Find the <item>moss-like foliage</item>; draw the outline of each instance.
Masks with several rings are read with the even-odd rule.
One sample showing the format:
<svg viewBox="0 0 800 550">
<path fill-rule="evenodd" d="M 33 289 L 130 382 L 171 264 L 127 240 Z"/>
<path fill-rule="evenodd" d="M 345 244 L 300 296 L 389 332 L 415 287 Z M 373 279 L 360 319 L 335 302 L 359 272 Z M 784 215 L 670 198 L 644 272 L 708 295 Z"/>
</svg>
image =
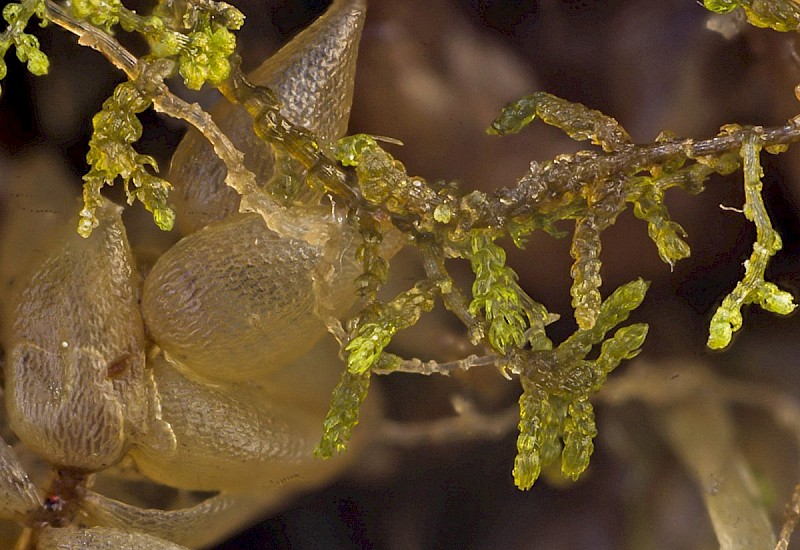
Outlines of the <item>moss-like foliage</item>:
<svg viewBox="0 0 800 550">
<path fill-rule="evenodd" d="M 749 22 L 755 26 L 774 29 L 780 31 L 797 31 L 800 27 L 800 5 L 793 0 L 704 0 L 704 4 L 707 9 L 717 13 L 728 13 L 738 8 L 742 8 Z"/>
<path fill-rule="evenodd" d="M 345 450 L 353 430 L 358 422 L 358 414 L 359 408 L 366 397 L 372 373 L 368 370 L 356 373 L 348 369 L 343 374 L 333 393 L 330 410 L 324 422 L 324 434 L 314 453 L 318 458 L 331 458 L 334 454 Z"/>
<path fill-rule="evenodd" d="M 741 306 L 750 303 L 756 303 L 768 311 L 784 315 L 793 312 L 796 306 L 790 293 L 781 290 L 773 283 L 765 282 L 764 277 L 769 259 L 782 248 L 782 240 L 772 226 L 761 195 L 763 171 L 760 164 L 761 138 L 758 132 L 753 132 L 743 142 L 741 151 L 744 167 L 745 204 L 744 215 L 756 225 L 757 237 L 750 257 L 745 263 L 745 275 L 730 294 L 726 296 L 711 320 L 708 346 L 713 349 L 723 348 L 730 343 L 733 332 L 739 330 L 742 324 Z"/>
<path fill-rule="evenodd" d="M 510 361 L 512 371 L 520 375 L 523 391 L 520 401 L 520 432 L 517 442 L 518 455 L 515 463 L 514 474 L 516 485 L 522 489 L 530 488 L 542 470 L 561 455 L 563 475 L 575 480 L 586 468 L 593 449 L 592 440 L 596 433 L 589 396 L 600 389 L 608 374 L 624 360 L 636 356 L 640 351 L 647 333 L 647 324 L 636 324 L 619 328 L 611 338 L 606 338 L 606 334 L 627 319 L 629 315 L 643 300 L 648 284 L 641 280 L 636 280 L 617 289 L 601 306 L 595 325 L 590 329 L 580 329 L 553 350 L 531 351 L 519 351 Z M 585 357 L 600 343 L 600 353 L 593 361 Z"/>
<path fill-rule="evenodd" d="M 741 150 L 751 131 L 729 126 L 707 141 L 684 140 L 664 133 L 653 144 L 635 145 L 616 119 L 545 93 L 536 93 L 506 107 L 488 131 L 495 134 L 515 133 L 538 118 L 563 130 L 574 139 L 591 141 L 602 149 L 562 155 L 550 162 L 534 163 L 514 187 L 500 189 L 492 197 L 479 192 L 460 194 L 454 184 L 431 184 L 421 177 L 412 175 L 371 136 L 357 135 L 342 139 L 331 152 L 340 165 L 332 165 L 311 135 L 283 119 L 272 93 L 249 86 L 242 77 L 227 89 L 228 96 L 244 104 L 253 116 L 255 131 L 275 147 L 299 160 L 311 172 L 309 177 L 350 206 L 363 235 L 370 236 L 360 250 L 360 259 L 377 258 L 375 242 L 386 216 L 398 230 L 412 236 L 425 258 L 426 278 L 385 304 L 375 300 L 376 292 L 386 275 L 383 262 L 365 261 L 362 311 L 349 321 L 343 349 L 350 374 L 367 373 L 371 368 L 388 373 L 408 363 L 384 351 L 397 331 L 414 324 L 438 297 L 464 324 L 473 343 L 482 344 L 496 355 L 495 364 L 521 379 L 519 454 L 513 470 L 517 485 L 528 489 L 544 467 L 561 455 L 563 475 L 574 480 L 587 467 L 596 431 L 589 396 L 600 389 L 608 374 L 622 361 L 638 354 L 648 331 L 644 323 L 617 328 L 643 300 L 648 284 L 640 279 L 619 288 L 603 301 L 600 258 L 603 232 L 629 204 L 645 223 L 662 260 L 670 266 L 691 254 L 683 228 L 671 219 L 664 201 L 666 191 L 675 188 L 694 194 L 702 191 L 705 180 L 712 174 L 730 174 L 742 165 Z M 515 273 L 505 264 L 505 252 L 496 242 L 507 235 L 520 248 L 537 228 L 558 235 L 553 225 L 560 220 L 574 220 L 571 253 L 575 261 L 571 271 L 574 314 L 580 328 L 555 348 L 546 333 L 546 326 L 557 317 L 517 286 Z M 469 259 L 475 275 L 471 296 L 465 296 L 453 285 L 448 270 L 448 259 Z M 795 124 L 761 133 L 765 145 L 778 146 L 800 138 Z M 344 447 L 347 431 L 340 422 L 327 422 L 323 442 L 337 441 L 336 449 Z M 333 402 L 329 418 L 354 417 Z M 593 360 L 586 357 L 597 346 L 600 354 Z M 436 371 L 428 362 L 424 373 Z"/>
<path fill-rule="evenodd" d="M 741 307 L 751 302 L 783 315 L 795 309 L 792 296 L 764 280 L 768 260 L 782 247 L 761 198 L 760 149 L 779 152 L 800 138 L 797 119 L 775 128 L 724 127 L 718 135 L 705 140 L 681 139 L 664 132 L 652 143 L 636 145 L 618 120 L 590 108 L 538 91 L 506 106 L 487 131 L 498 136 L 518 132 L 538 119 L 596 147 L 532 164 L 515 184 L 489 193 L 461 191 L 456 184 L 414 176 L 370 135 L 349 136 L 329 148 L 309 130 L 295 125 L 282 114 L 276 93 L 250 84 L 234 61 L 235 31 L 244 23 L 242 13 L 226 3 L 209 0 L 158 3 L 152 14 L 141 16 L 118 0 L 73 0 L 66 8 L 48 0 L 24 0 L 3 9 L 8 26 L 0 37 L 0 54 L 15 46 L 19 58 L 37 75 L 47 71 L 47 59 L 24 29 L 32 16 L 68 29 L 99 50 L 128 75 L 94 118 L 79 231 L 85 236 L 93 229 L 101 188 L 122 179 L 130 200 L 141 200 L 164 230 L 172 226 L 173 215 L 168 205 L 169 183 L 155 175 L 155 160 L 133 150 L 142 130 L 136 115 L 152 106 L 193 123 L 209 140 L 229 171 L 227 182 L 242 194 L 242 210 L 259 212 L 267 218 L 288 214 L 300 197 L 332 196 L 362 240 L 356 248 L 363 272 L 356 282 L 361 301 L 359 312 L 343 323 L 327 323 L 339 340 L 346 367 L 334 394 L 316 455 L 326 458 L 344 449 L 355 425 L 373 373 L 415 368 L 386 350 L 396 332 L 411 326 L 439 300 L 464 324 L 469 340 L 485 349 L 485 356 L 452 363 L 465 368 L 490 364 L 521 381 L 519 434 L 513 474 L 519 488 L 530 489 L 544 468 L 560 458 L 562 475 L 575 480 L 588 466 L 596 430 L 591 398 L 616 366 L 640 352 L 648 330 L 644 323 L 621 326 L 644 299 L 649 284 L 639 278 L 607 294 L 602 287 L 602 234 L 629 205 L 644 223 L 661 259 L 671 267 L 691 254 L 684 229 L 670 215 L 664 199 L 671 188 L 698 194 L 711 174 L 729 174 L 743 167 L 746 202 L 743 214 L 756 225 L 757 239 L 742 280 L 724 300 L 711 321 L 709 347 L 725 347 L 742 322 Z M 578 329 L 561 343 L 552 343 L 546 328 L 558 317 L 519 286 L 501 245 L 505 238 L 522 248 L 535 230 L 561 237 L 556 222 L 572 222 L 572 306 Z M 267 195 L 258 189 L 240 154 L 205 114 L 183 104 L 169 90 L 164 79 L 177 73 L 191 89 L 215 85 L 230 101 L 241 104 L 252 117 L 254 132 L 274 148 L 277 173 Z M 419 248 L 426 275 L 392 298 L 379 301 L 378 292 L 387 278 L 389 263 L 382 251 L 385 239 L 400 236 Z M 741 7 L 751 23 L 779 30 L 798 30 L 800 9 L 794 0 L 704 0 L 706 8 L 721 14 Z M 137 59 L 113 38 L 119 30 L 142 35 L 152 47 L 149 55 Z M 470 293 L 459 289 L 448 271 L 453 260 L 468 260 L 474 276 Z M 450 372 L 429 361 L 417 373 Z M 0 55 L 0 77 L 6 74 Z M 289 235 L 309 240 L 314 235 Z"/>
<path fill-rule="evenodd" d="M 49 69 L 49 61 L 46 55 L 40 50 L 38 38 L 24 31 L 31 17 L 37 15 L 44 25 L 47 21 L 43 14 L 44 8 L 44 0 L 25 0 L 20 3 L 8 3 L 2 10 L 3 19 L 7 22 L 7 27 L 0 35 L 0 81 L 6 77 L 7 67 L 4 60 L 6 53 L 11 46 L 15 47 L 17 58 L 22 62 L 26 63 L 28 70 L 35 75 L 45 75 Z"/>
<path fill-rule="evenodd" d="M 157 76 L 161 81 L 176 70 L 189 88 L 198 89 L 207 83 L 220 85 L 231 73 L 231 58 L 236 44 L 234 32 L 245 22 L 241 12 L 227 3 L 210 0 L 159 3 L 152 15 L 142 16 L 127 8 L 121 0 L 74 0 L 65 8 L 49 0 L 24 0 L 4 6 L 3 16 L 9 26 L 0 34 L 0 81 L 6 75 L 5 53 L 13 45 L 19 58 L 34 75 L 47 74 L 49 63 L 35 36 L 23 32 L 31 17 L 36 16 L 43 26 L 51 21 L 81 36 L 93 35 L 86 43 L 106 53 L 117 66 L 127 70 L 131 82 L 121 83 L 93 120 L 94 130 L 87 161 L 91 168 L 85 177 L 84 195 L 85 203 L 78 231 L 83 236 L 88 236 L 97 223 L 94 212 L 99 204 L 101 186 L 113 184 L 117 177 L 123 180 L 130 201 L 139 200 L 152 212 L 157 225 L 164 230 L 172 229 L 174 215 L 167 203 L 170 184 L 148 171 L 157 167 L 152 157 L 137 154 L 131 146 L 141 137 L 141 126 L 135 115 L 152 106 L 153 73 L 144 69 L 149 59 L 136 60 L 111 37 L 117 28 L 143 36 L 151 45 L 152 57 L 169 61 L 158 66 L 168 69 Z"/>
<path fill-rule="evenodd" d="M 516 283 L 517 276 L 505 263 L 505 251 L 494 243 L 494 239 L 487 230 L 475 230 L 472 235 L 469 255 L 475 277 L 472 290 L 473 297 L 468 310 L 474 316 L 483 311 L 488 327 L 488 338 L 493 348 L 504 354 L 513 347 L 521 347 L 525 342 L 525 331 L 527 327 L 526 314 L 521 302 Z"/>
<path fill-rule="evenodd" d="M 517 486 L 523 489 L 529 489 L 539 477 L 543 466 L 547 464 L 545 457 L 552 461 L 560 454 L 561 443 L 559 435 L 566 411 L 564 407 L 562 415 L 551 404 L 550 399 L 546 392 L 522 378 L 523 392 L 519 400 L 520 411 L 519 434 L 517 441 L 517 455 L 514 465 L 513 473 Z"/>
<path fill-rule="evenodd" d="M 149 107 L 152 101 L 132 82 L 124 82 L 117 86 L 113 96 L 104 102 L 102 110 L 93 117 L 93 132 L 87 156 L 91 169 L 84 177 L 84 205 L 78 230 L 82 236 L 88 236 L 99 223 L 94 212 L 104 203 L 101 193 L 102 186 L 113 184 L 117 177 L 123 180 L 130 203 L 138 199 L 153 214 L 156 224 L 167 231 L 173 227 L 174 214 L 167 204 L 167 198 L 171 186 L 167 181 L 150 173 L 146 167 L 158 168 L 155 159 L 147 155 L 138 154 L 131 145 L 141 138 L 142 126 L 136 115 Z"/>
<path fill-rule="evenodd" d="M 631 138 L 616 120 L 598 111 L 589 109 L 581 104 L 573 103 L 544 92 L 537 92 L 506 106 L 487 131 L 491 134 L 501 135 L 516 134 L 536 118 L 565 132 L 568 136 L 577 141 L 590 140 L 593 144 L 601 146 L 603 150 L 609 152 L 622 149 L 632 143 Z"/>
</svg>

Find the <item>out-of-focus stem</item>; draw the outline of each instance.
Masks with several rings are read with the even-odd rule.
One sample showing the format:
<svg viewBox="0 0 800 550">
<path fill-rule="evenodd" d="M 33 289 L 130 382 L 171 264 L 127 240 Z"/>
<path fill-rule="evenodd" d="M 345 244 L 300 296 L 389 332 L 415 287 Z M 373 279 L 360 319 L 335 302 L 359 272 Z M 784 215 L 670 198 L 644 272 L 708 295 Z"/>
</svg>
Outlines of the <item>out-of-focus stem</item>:
<svg viewBox="0 0 800 550">
<path fill-rule="evenodd" d="M 700 489 L 721 549 L 726 550 L 742 550 L 771 549 L 775 547 L 776 541 L 763 501 L 758 492 L 756 481 L 747 463 L 734 443 L 732 421 L 723 405 L 718 401 L 699 396 L 682 402 L 678 406 L 662 409 L 658 415 L 661 430 L 670 443 L 673 450 L 690 473 Z"/>
</svg>

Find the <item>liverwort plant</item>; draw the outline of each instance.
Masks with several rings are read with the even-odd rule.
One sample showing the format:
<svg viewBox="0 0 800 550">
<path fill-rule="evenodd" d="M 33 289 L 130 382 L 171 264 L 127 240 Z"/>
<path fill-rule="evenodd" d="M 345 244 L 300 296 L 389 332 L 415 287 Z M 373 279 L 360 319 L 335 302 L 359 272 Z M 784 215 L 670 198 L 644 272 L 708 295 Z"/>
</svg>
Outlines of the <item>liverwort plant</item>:
<svg viewBox="0 0 800 550">
<path fill-rule="evenodd" d="M 337 342 L 343 365 L 314 455 L 325 460 L 346 449 L 374 375 L 401 372 L 444 375 L 459 369 L 495 367 L 501 375 L 520 380 L 517 452 L 512 471 L 516 487 L 530 490 L 545 468 L 558 463 L 565 479 L 577 480 L 589 465 L 597 429 L 591 399 L 618 365 L 640 353 L 649 329 L 646 323 L 625 324 L 645 298 L 650 283 L 638 278 L 605 293 L 601 272 L 602 236 L 629 206 L 642 222 L 662 261 L 671 268 L 691 254 L 685 229 L 670 216 L 664 197 L 673 188 L 697 195 L 710 175 L 742 172 L 745 192 L 744 216 L 755 225 L 757 236 L 743 278 L 723 300 L 709 324 L 708 348 L 725 348 L 742 324 L 742 307 L 750 303 L 785 316 L 796 308 L 792 294 L 765 280 L 769 260 L 781 249 L 781 238 L 773 227 L 762 197 L 761 150 L 777 155 L 800 138 L 800 115 L 777 127 L 724 126 L 718 135 L 707 139 L 680 138 L 664 132 L 653 143 L 637 144 L 618 121 L 596 110 L 538 91 L 504 107 L 486 131 L 498 137 L 523 131 L 537 119 L 562 131 L 572 140 L 589 143 L 586 150 L 531 164 L 515 183 L 489 194 L 413 175 L 380 144 L 388 139 L 360 134 L 332 140 L 295 123 L 275 90 L 254 84 L 238 65 L 235 32 L 245 23 L 241 12 L 227 3 L 208 0 L 160 0 L 150 15 L 140 15 L 117 0 L 23 0 L 3 8 L 7 28 L 0 35 L 0 78 L 6 75 L 2 57 L 11 47 L 34 75 L 48 72 L 48 60 L 34 37 L 24 31 L 33 19 L 65 29 L 102 54 L 127 76 L 93 118 L 78 231 L 86 239 L 98 228 L 106 203 L 101 190 L 121 180 L 130 203 L 141 201 L 160 229 L 171 230 L 177 216 L 171 200 L 172 184 L 159 174 L 155 159 L 134 149 L 143 132 L 138 115 L 151 108 L 189 123 L 206 138 L 225 167 L 224 182 L 240 196 L 237 214 L 258 214 L 278 241 L 313 247 L 325 261 L 313 274 L 314 307 L 305 313 L 319 318 Z M 523 289 L 507 259 L 506 242 L 522 249 L 537 230 L 556 236 L 565 222 L 573 225 L 570 249 L 571 303 L 577 329 L 560 342 L 553 341 L 547 329 L 559 317 L 536 300 L 536 289 Z M 393 336 L 417 323 L 439 301 L 463 324 L 467 339 L 482 352 L 445 364 L 403 358 L 390 352 Z M 211 86 L 248 113 L 253 134 L 267 144 L 275 159 L 276 176 L 259 182 L 235 144 L 203 109 L 180 98 L 170 87 L 173 76 L 193 90 Z M 704 1 L 708 9 L 722 14 L 741 7 L 751 23 L 781 31 L 798 31 L 800 10 L 794 0 Z M 387 300 L 379 292 L 387 281 L 393 253 L 404 245 L 418 248 L 425 276 Z M 359 303 L 350 317 L 327 302 L 343 284 L 325 270 L 350 252 L 361 270 L 348 281 Z M 144 37 L 150 52 L 137 58 L 117 40 L 118 32 Z M 451 268 L 458 261 L 470 264 L 472 277 L 468 292 L 456 285 Z"/>
</svg>

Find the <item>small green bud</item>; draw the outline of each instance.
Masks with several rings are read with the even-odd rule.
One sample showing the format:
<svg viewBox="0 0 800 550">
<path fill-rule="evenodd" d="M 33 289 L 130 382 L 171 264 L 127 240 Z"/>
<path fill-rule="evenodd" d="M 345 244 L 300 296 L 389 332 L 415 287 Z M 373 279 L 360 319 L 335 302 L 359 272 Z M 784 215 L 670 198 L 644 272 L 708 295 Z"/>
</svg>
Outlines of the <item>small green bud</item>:
<svg viewBox="0 0 800 550">
<path fill-rule="evenodd" d="M 597 434 L 592 404 L 584 397 L 576 400 L 569 405 L 567 416 L 564 422 L 564 448 L 562 454 L 562 472 L 565 477 L 576 481 L 582 472 L 588 467 L 589 461 L 594 449 L 593 439 Z"/>
<path fill-rule="evenodd" d="M 796 307 L 793 295 L 789 292 L 780 290 L 775 284 L 767 282 L 761 285 L 759 294 L 760 294 L 758 301 L 762 308 L 771 312 L 783 315 L 787 315 L 793 312 Z"/>
<path fill-rule="evenodd" d="M 6 22 L 10 24 L 16 22 L 20 12 L 21 12 L 22 8 L 21 4 L 17 3 L 11 3 L 6 5 L 3 9 L 2 13 L 4 18 Z"/>
<path fill-rule="evenodd" d="M 175 218 L 175 213 L 170 209 L 164 209 L 158 208 L 153 213 L 154 221 L 159 228 L 165 231 L 169 231 L 173 229 Z"/>
<path fill-rule="evenodd" d="M 710 324 L 707 346 L 711 349 L 721 349 L 727 346 L 731 341 L 733 333 L 741 327 L 742 319 L 741 314 L 737 311 L 728 312 L 720 308 L 715 313 Z"/>
<path fill-rule="evenodd" d="M 27 65 L 28 70 L 33 74 L 37 76 L 41 76 L 47 74 L 49 70 L 49 59 L 45 54 L 38 49 L 30 51 L 28 54 Z"/>
<path fill-rule="evenodd" d="M 437 206 L 434 210 L 434 219 L 440 223 L 446 224 L 450 222 L 455 214 L 451 206 L 446 204 L 442 204 Z"/>
<path fill-rule="evenodd" d="M 232 55 L 235 49 L 235 36 L 225 28 L 220 27 L 213 31 L 208 27 L 202 30 L 193 32 L 188 35 L 189 40 L 188 45 L 183 46 L 180 51 L 179 62 L 180 66 L 179 71 L 183 77 L 186 84 L 190 89 L 199 90 L 206 81 L 212 84 L 218 84 L 228 78 L 231 68 L 228 58 Z"/>
<path fill-rule="evenodd" d="M 703 0 L 704 7 L 710 11 L 717 13 L 727 13 L 737 8 L 740 4 L 740 0 Z"/>
<path fill-rule="evenodd" d="M 384 348 L 388 345 L 391 340 L 392 335 L 391 331 L 376 323 L 370 323 L 362 326 L 359 331 L 358 335 L 349 342 L 345 348 L 349 353 L 347 361 L 348 370 L 354 373 L 363 373 L 367 371 L 375 364 Z"/>
<path fill-rule="evenodd" d="M 333 147 L 333 157 L 345 166 L 357 166 L 361 163 L 361 158 L 365 150 L 378 148 L 377 143 L 373 137 L 367 134 L 357 134 L 345 137 L 338 140 Z"/>
</svg>

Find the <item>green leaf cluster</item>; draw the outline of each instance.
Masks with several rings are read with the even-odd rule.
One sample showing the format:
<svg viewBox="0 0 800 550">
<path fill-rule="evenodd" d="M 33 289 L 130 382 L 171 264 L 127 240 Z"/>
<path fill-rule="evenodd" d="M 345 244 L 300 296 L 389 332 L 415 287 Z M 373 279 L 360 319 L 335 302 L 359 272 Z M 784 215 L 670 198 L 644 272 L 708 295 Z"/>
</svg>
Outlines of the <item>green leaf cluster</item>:
<svg viewBox="0 0 800 550">
<path fill-rule="evenodd" d="M 129 204 L 138 199 L 153 214 L 155 223 L 162 229 L 170 230 L 174 223 L 174 213 L 169 206 L 167 200 L 171 185 L 165 180 L 150 173 L 147 167 L 158 170 L 156 160 L 150 156 L 137 153 L 131 144 L 139 140 L 142 132 L 142 126 L 136 115 L 150 107 L 151 101 L 137 86 L 135 82 L 123 82 L 117 86 L 112 96 L 104 102 L 102 110 L 92 118 L 93 130 L 86 159 L 91 168 L 84 177 L 83 199 L 85 207 L 81 210 L 78 232 L 86 238 L 99 223 L 95 213 L 97 208 L 103 204 L 101 190 L 104 185 L 112 185 L 118 177 L 123 180 Z"/>
<path fill-rule="evenodd" d="M 75 0 L 69 4 L 72 17 L 96 27 L 109 35 L 117 25 L 127 32 L 137 32 L 150 41 L 154 57 L 166 59 L 158 67 L 167 68 L 167 73 L 158 75 L 161 79 L 173 71 L 175 66 L 189 88 L 198 89 L 206 82 L 219 86 L 231 73 L 230 57 L 235 49 L 235 36 L 231 31 L 241 27 L 244 17 L 237 9 L 226 3 L 209 0 L 189 0 L 185 2 L 160 2 L 153 15 L 142 16 L 124 6 L 121 0 Z M 151 106 L 152 83 L 144 70 L 133 71 L 140 82 L 127 82 L 118 86 L 113 96 L 104 103 L 102 109 L 93 119 L 93 133 L 87 158 L 91 170 L 84 176 L 84 204 L 78 229 L 81 235 L 88 236 L 97 224 L 95 210 L 102 203 L 101 190 L 104 185 L 112 185 L 119 176 L 124 182 L 129 204 L 138 199 L 153 214 L 154 220 L 161 229 L 170 230 L 174 223 L 174 214 L 168 204 L 168 197 L 171 187 L 167 181 L 151 173 L 150 169 L 159 171 L 154 158 L 138 154 L 131 145 L 140 138 L 142 129 L 136 115 Z M 140 60 L 140 69 L 149 62 Z"/>
<path fill-rule="evenodd" d="M 516 273 L 505 264 L 506 258 L 505 251 L 494 242 L 494 238 L 490 230 L 475 230 L 472 236 L 469 257 L 475 277 L 472 289 L 473 298 L 469 306 L 469 312 L 475 316 L 483 310 L 488 328 L 489 345 L 504 355 L 511 347 L 520 347 L 525 341 L 525 332 L 528 326 L 519 293 Z"/>
<path fill-rule="evenodd" d="M 181 50 L 179 54 L 179 70 L 188 88 L 199 90 L 205 82 L 218 85 L 230 75 L 231 66 L 228 58 L 233 54 L 236 45 L 235 36 L 225 27 L 208 23 L 199 27 L 188 35 L 188 42 Z"/>
<path fill-rule="evenodd" d="M 77 18 L 87 21 L 93 25 L 102 28 L 107 32 L 111 32 L 112 28 L 120 23 L 120 19 L 121 13 L 124 8 L 121 0 L 73 0 L 71 3 L 72 14 Z"/>
<path fill-rule="evenodd" d="M 749 22 L 755 26 L 774 29 L 783 32 L 800 30 L 800 5 L 793 0 L 704 0 L 704 6 L 711 11 L 717 13 L 728 13 L 739 7 L 743 8 Z"/>
<path fill-rule="evenodd" d="M 415 324 L 423 312 L 432 310 L 434 303 L 434 296 L 439 290 L 438 286 L 427 281 L 423 281 L 384 304 L 372 302 L 370 311 L 362 313 L 362 317 L 353 320 L 353 335 L 344 348 L 347 358 L 347 368 L 334 391 L 329 411 L 326 417 L 322 438 L 315 452 L 315 456 L 322 458 L 330 458 L 334 453 L 345 450 L 353 429 L 358 422 L 359 408 L 366 396 L 371 370 L 384 357 L 384 349 L 397 331 Z"/>
<path fill-rule="evenodd" d="M 412 288 L 400 294 L 386 304 L 376 302 L 371 305 L 371 311 L 365 312 L 361 318 L 357 320 L 355 334 L 346 345 L 344 349 L 347 353 L 347 369 L 354 373 L 364 373 L 375 365 L 384 349 L 397 331 L 415 325 L 422 313 L 431 310 L 434 305 L 434 296 L 439 290 L 438 284 L 428 281 L 421 281 Z"/>
<path fill-rule="evenodd" d="M 2 9 L 2 15 L 7 24 L 6 28 L 0 35 L 0 80 L 4 79 L 7 73 L 7 68 L 4 58 L 11 45 L 15 47 L 16 55 L 19 60 L 27 65 L 27 69 L 33 74 L 39 76 L 47 74 L 49 67 L 49 61 L 46 55 L 41 51 L 37 37 L 24 31 L 31 17 L 35 15 L 39 18 L 43 26 L 47 23 L 43 0 L 24 0 L 20 3 L 9 3 Z"/>
<path fill-rule="evenodd" d="M 526 378 L 522 378 L 523 392 L 519 399 L 520 414 L 519 433 L 517 440 L 517 454 L 512 472 L 517 487 L 523 490 L 530 489 L 539 477 L 543 468 L 554 462 L 561 455 L 563 446 L 561 437 L 569 404 L 561 398 L 548 394 Z"/>
<path fill-rule="evenodd" d="M 517 450 L 513 474 L 516 485 L 523 490 L 531 488 L 543 470 L 561 456 L 561 471 L 565 478 L 576 480 L 587 467 L 593 450 L 593 439 L 597 433 L 589 396 L 600 389 L 608 374 L 624 360 L 634 358 L 640 351 L 647 334 L 647 325 L 639 323 L 619 328 L 611 338 L 606 338 L 606 334 L 628 318 L 631 311 L 638 307 L 644 298 L 648 284 L 640 279 L 619 287 L 602 305 L 595 325 L 589 329 L 579 329 L 553 350 L 519 352 L 511 359 L 512 369 L 520 375 L 523 391 L 519 400 L 520 416 Z M 601 351 L 596 359 L 587 359 L 588 355 L 598 343 Z"/>
<path fill-rule="evenodd" d="M 236 39 L 232 31 L 238 30 L 244 22 L 244 15 L 231 5 L 223 2 L 192 0 L 185 2 L 161 2 L 153 15 L 142 16 L 124 6 L 121 0 L 74 0 L 71 4 L 71 13 L 76 18 L 87 22 L 109 34 L 117 24 L 125 31 L 140 33 L 150 44 L 154 57 L 174 59 L 187 87 L 198 90 L 207 82 L 213 85 L 220 85 L 231 73 L 230 57 L 235 51 Z"/>
</svg>

